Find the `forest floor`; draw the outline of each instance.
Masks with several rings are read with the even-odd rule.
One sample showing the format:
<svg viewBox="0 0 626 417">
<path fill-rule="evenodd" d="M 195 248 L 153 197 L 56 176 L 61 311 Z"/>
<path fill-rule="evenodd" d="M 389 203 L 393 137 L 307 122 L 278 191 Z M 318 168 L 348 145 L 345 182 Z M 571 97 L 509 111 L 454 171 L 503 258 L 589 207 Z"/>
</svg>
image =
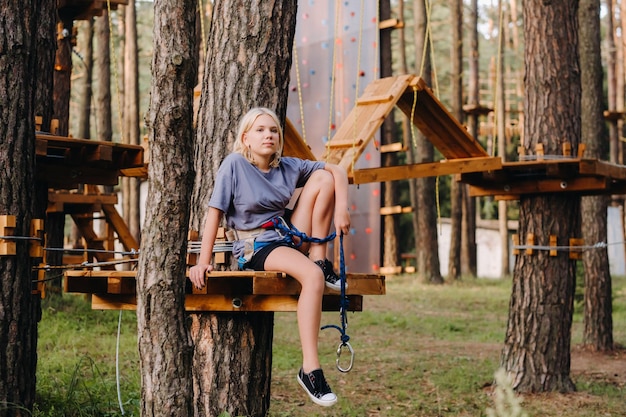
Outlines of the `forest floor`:
<svg viewBox="0 0 626 417">
<path fill-rule="evenodd" d="M 334 407 L 325 408 L 314 405 L 298 385 L 295 377 L 302 361 L 295 313 L 275 313 L 272 380 L 269 417 L 305 417 L 318 416 L 351 417 L 536 416 L 599 417 L 626 416 L 626 350 L 618 349 L 609 353 L 595 353 L 582 348 L 582 304 L 576 303 L 572 330 L 571 377 L 578 391 L 566 394 L 556 393 L 528 394 L 507 397 L 496 387 L 505 387 L 505 383 L 493 384 L 500 362 L 507 322 L 511 286 L 510 279 L 467 279 L 442 285 L 424 285 L 410 275 L 387 276 L 387 295 L 364 297 L 363 311 L 349 314 L 347 331 L 355 353 L 353 370 L 343 374 L 335 368 L 336 351 L 340 340 L 338 331 L 331 329 L 320 332 L 320 357 L 327 379 L 340 400 Z M 139 416 L 140 384 L 135 312 L 91 311 L 89 302 L 82 296 L 64 295 L 61 301 L 43 303 L 43 316 L 39 326 L 36 417 L 113 416 Z M 617 346 L 626 346 L 626 277 L 615 277 L 613 281 L 613 337 Z M 340 324 L 338 312 L 325 312 L 321 324 Z M 115 357 L 118 319 L 121 323 L 119 359 Z M 348 353 L 344 350 L 340 359 L 342 366 L 347 366 Z M 120 370 L 119 395 L 116 382 L 116 361 Z M 122 401 L 125 413 L 121 413 L 118 398 Z"/>
</svg>

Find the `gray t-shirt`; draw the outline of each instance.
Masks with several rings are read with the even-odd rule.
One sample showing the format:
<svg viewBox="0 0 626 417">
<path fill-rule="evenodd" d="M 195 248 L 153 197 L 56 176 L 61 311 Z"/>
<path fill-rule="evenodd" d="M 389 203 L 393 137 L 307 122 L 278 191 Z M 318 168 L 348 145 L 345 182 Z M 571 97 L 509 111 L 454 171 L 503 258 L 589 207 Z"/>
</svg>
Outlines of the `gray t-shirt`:
<svg viewBox="0 0 626 417">
<path fill-rule="evenodd" d="M 325 163 L 320 161 L 313 161 L 290 157 L 282 157 L 278 168 L 271 168 L 269 172 L 264 173 L 238 153 L 232 153 L 225 158 L 218 171 L 213 192 L 208 205 L 224 212 L 228 227 L 240 230 L 249 230 L 257 228 L 272 218 L 285 215 L 285 209 L 296 189 L 303 186 L 314 171 L 325 168 Z"/>
</svg>

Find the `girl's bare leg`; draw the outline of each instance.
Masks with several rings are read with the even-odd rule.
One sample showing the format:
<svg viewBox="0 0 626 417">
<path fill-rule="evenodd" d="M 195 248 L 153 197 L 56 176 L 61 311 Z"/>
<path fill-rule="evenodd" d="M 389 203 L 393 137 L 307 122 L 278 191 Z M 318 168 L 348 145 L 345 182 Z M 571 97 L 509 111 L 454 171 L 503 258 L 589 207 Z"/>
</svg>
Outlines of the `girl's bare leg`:
<svg viewBox="0 0 626 417">
<path fill-rule="evenodd" d="M 299 334 L 302 348 L 303 364 L 303 370 L 307 373 L 320 367 L 318 352 L 318 343 L 321 320 L 322 298 L 325 286 L 324 279 L 321 269 L 303 254 L 297 250 L 287 247 L 278 247 L 271 252 L 265 262 L 265 269 L 282 271 L 299 281 L 302 287 L 297 308 L 297 315 Z"/>
<path fill-rule="evenodd" d="M 297 229 L 311 237 L 320 238 L 324 238 L 329 234 L 332 218 L 334 211 L 334 180 L 332 174 L 324 170 L 317 170 L 311 176 L 303 188 L 303 189 L 291 217 L 291 222 Z M 304 253 L 308 253 L 311 260 L 321 260 L 326 258 L 326 244 L 313 243 L 309 244 L 305 243 L 299 249 Z"/>
</svg>

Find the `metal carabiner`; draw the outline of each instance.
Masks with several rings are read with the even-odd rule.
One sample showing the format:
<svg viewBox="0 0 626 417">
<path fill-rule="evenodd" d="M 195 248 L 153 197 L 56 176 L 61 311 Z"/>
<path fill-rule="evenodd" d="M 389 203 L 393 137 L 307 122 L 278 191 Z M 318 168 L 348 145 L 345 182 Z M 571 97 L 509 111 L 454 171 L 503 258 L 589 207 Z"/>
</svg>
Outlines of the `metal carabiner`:
<svg viewBox="0 0 626 417">
<path fill-rule="evenodd" d="M 337 350 L 336 366 L 339 371 L 345 373 L 349 372 L 352 369 L 354 361 L 354 351 L 352 347 L 349 342 L 341 342 L 338 347 Z M 350 353 L 350 360 L 349 365 L 347 368 L 343 368 L 340 364 L 340 359 L 342 352 L 342 350 L 345 345 L 348 349 Z"/>
</svg>

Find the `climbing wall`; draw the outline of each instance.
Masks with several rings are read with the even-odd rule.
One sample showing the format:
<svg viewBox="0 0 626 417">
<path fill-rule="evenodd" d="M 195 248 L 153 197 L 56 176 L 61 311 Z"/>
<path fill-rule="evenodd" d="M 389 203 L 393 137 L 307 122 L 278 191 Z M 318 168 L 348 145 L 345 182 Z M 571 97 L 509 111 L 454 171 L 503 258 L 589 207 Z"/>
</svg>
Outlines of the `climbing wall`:
<svg viewBox="0 0 626 417">
<path fill-rule="evenodd" d="M 355 1 L 306 0 L 299 3 L 295 40 L 296 52 L 292 66 L 288 113 L 288 117 L 318 159 L 325 160 L 325 145 L 345 120 L 367 85 L 378 77 L 379 54 L 378 47 L 377 2 Z M 380 258 L 380 183 L 372 183 L 351 187 L 349 204 L 352 220 L 352 229 L 349 237 L 343 240 L 347 270 L 351 272 L 378 273 Z M 374 139 L 367 147 L 355 165 L 355 169 L 377 167 L 380 163 L 379 151 L 374 147 L 378 140 Z"/>
</svg>

